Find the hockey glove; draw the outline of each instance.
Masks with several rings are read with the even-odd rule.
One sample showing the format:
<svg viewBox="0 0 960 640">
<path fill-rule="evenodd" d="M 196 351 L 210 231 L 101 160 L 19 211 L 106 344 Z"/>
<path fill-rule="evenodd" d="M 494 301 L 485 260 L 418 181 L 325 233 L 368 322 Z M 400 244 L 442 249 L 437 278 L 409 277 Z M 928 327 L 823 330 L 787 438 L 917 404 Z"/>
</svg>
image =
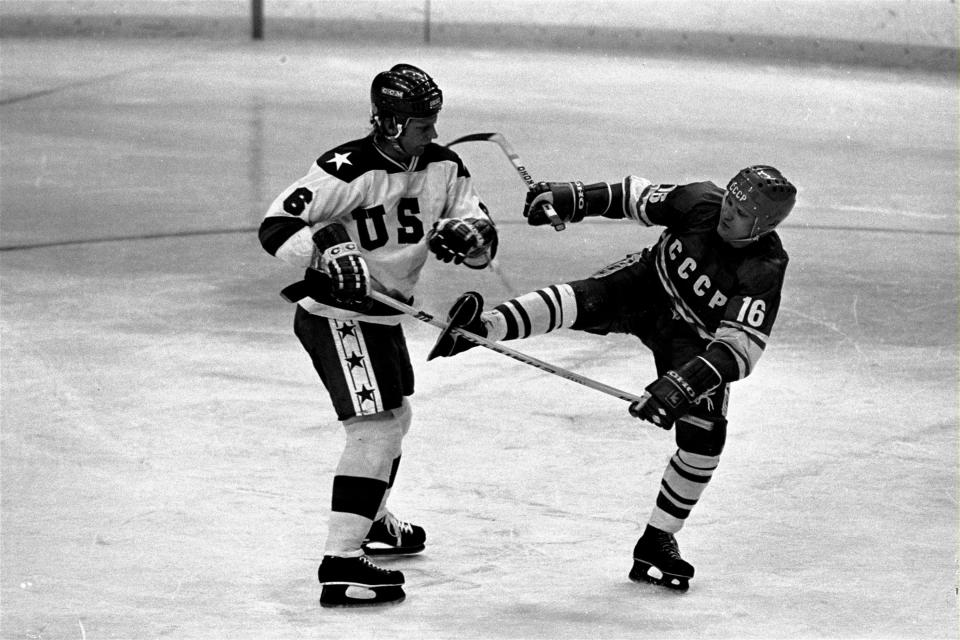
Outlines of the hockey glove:
<svg viewBox="0 0 960 640">
<path fill-rule="evenodd" d="M 448 263 L 463 264 L 472 268 L 483 268 L 489 263 L 496 251 L 497 239 L 496 229 L 489 220 L 482 218 L 443 218 L 434 224 L 427 236 L 428 246 L 438 259 Z"/>
<path fill-rule="evenodd" d="M 583 219 L 587 209 L 583 183 L 579 181 L 572 182 L 540 182 L 527 192 L 523 215 L 530 226 L 541 226 L 551 223 L 543 208 L 545 204 L 551 204 L 562 221 L 566 223 L 576 223 Z"/>
<path fill-rule="evenodd" d="M 486 337 L 487 332 L 481 317 L 484 302 L 482 296 L 475 292 L 466 292 L 460 296 L 451 308 L 448 314 L 448 326 L 444 328 L 427 357 L 428 361 L 438 357 L 451 357 L 478 345 L 452 332 L 454 328 L 461 328 L 480 337 Z"/>
<path fill-rule="evenodd" d="M 721 376 L 708 361 L 698 356 L 689 361 L 677 370 L 671 370 L 646 387 L 645 392 L 639 401 L 632 403 L 629 408 L 630 414 L 666 430 L 670 430 L 676 420 L 686 414 L 688 410 L 699 398 L 712 390 L 722 383 Z"/>
<path fill-rule="evenodd" d="M 555 223 L 547 215 L 543 208 L 545 204 L 550 203 L 562 222 L 579 222 L 589 216 L 604 216 L 608 218 L 625 218 L 627 213 L 623 210 L 624 202 L 624 182 L 595 182 L 591 184 L 584 184 L 578 180 L 573 182 L 540 182 L 534 188 L 527 192 L 527 201 L 523 208 L 523 217 L 527 219 L 527 225 L 538 226 Z"/>
<path fill-rule="evenodd" d="M 355 303 L 364 299 L 369 292 L 370 280 L 368 267 L 357 246 L 350 238 L 342 224 L 335 223 L 322 228 L 314 234 L 313 239 L 316 248 L 310 268 L 326 273 L 330 280 L 330 294 L 337 301 L 347 303 Z"/>
</svg>

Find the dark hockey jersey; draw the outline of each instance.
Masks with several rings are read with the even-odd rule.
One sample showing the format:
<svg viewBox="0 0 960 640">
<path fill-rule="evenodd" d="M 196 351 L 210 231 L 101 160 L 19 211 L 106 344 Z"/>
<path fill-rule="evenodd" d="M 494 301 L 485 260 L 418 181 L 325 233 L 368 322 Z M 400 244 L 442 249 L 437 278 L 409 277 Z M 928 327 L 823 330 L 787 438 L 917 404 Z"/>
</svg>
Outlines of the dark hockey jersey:
<svg viewBox="0 0 960 640">
<path fill-rule="evenodd" d="M 776 232 L 770 232 L 744 247 L 736 248 L 723 241 L 717 232 L 724 190 L 709 181 L 680 185 L 656 184 L 631 176 L 624 181 L 624 193 L 628 195 L 624 211 L 627 216 L 646 226 L 666 226 L 655 248 L 656 271 L 675 313 L 709 343 L 706 351 L 708 359 L 729 372 L 728 377 L 739 380 L 749 374 L 765 349 L 779 309 L 783 282 L 788 257 Z M 732 372 L 725 351 L 732 357 L 736 370 Z"/>
</svg>

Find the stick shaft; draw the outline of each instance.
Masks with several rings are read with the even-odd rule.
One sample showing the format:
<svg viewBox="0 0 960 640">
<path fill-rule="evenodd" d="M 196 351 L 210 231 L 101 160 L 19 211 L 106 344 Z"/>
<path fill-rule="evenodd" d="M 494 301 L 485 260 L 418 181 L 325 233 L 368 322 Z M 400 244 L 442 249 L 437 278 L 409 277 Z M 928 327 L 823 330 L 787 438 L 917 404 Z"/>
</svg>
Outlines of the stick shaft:
<svg viewBox="0 0 960 640">
<path fill-rule="evenodd" d="M 529 190 L 534 190 L 536 183 L 512 146 L 501 133 L 489 132 L 491 133 L 481 133 L 469 134 L 456 139 L 447 144 L 447 147 L 464 142 L 477 141 L 490 141 L 498 145 L 507 157 Z M 555 230 L 560 231 L 565 230 L 565 225 L 550 203 L 543 203 L 543 209 Z"/>
<path fill-rule="evenodd" d="M 537 368 L 557 376 L 629 402 L 641 401 L 641 397 L 618 389 L 504 346 L 500 344 L 456 327 L 453 332 L 472 342 L 523 363 Z M 370 292 L 369 297 L 375 300 L 433 326 L 443 329 L 448 325 L 427 312 L 415 308 L 379 292 Z"/>
</svg>

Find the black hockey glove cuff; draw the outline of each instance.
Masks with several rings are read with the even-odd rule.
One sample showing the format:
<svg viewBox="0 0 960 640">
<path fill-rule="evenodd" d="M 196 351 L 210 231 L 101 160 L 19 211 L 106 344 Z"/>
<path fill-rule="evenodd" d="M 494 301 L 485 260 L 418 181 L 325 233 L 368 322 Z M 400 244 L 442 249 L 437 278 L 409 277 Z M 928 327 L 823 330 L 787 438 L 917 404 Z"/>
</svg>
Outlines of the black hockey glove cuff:
<svg viewBox="0 0 960 640">
<path fill-rule="evenodd" d="M 689 408 L 702 396 L 715 388 L 722 383 L 722 378 L 709 362 L 698 356 L 689 361 L 677 370 L 671 370 L 646 387 L 642 399 L 630 405 L 629 410 L 631 415 L 667 430 L 671 429 L 676 419 L 686 414 Z"/>
</svg>

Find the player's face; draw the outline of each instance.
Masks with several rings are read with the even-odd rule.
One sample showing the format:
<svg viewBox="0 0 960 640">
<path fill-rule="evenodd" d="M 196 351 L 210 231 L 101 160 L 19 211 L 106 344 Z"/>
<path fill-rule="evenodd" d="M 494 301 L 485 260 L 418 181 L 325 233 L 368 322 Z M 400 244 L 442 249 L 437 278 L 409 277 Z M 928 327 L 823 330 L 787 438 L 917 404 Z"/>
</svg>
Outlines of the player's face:
<svg viewBox="0 0 960 640">
<path fill-rule="evenodd" d="M 731 244 L 741 244 L 752 237 L 754 230 L 755 216 L 747 211 L 734 199 L 728 191 L 723 198 L 720 217 L 717 228 L 717 232 L 723 240 Z"/>
<path fill-rule="evenodd" d="M 427 145 L 439 136 L 436 129 L 437 115 L 427 118 L 413 118 L 409 119 L 398 141 L 404 151 L 411 156 L 417 156 L 422 155 Z"/>
</svg>

